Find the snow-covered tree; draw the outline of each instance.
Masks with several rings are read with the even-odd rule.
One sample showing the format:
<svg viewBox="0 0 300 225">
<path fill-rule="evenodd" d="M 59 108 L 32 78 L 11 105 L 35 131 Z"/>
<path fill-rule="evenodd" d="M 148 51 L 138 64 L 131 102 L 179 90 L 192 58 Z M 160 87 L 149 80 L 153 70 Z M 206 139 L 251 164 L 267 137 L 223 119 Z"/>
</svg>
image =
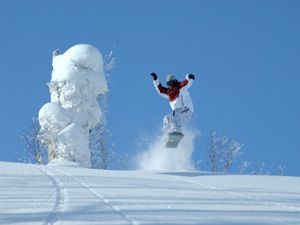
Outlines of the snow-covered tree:
<svg viewBox="0 0 300 225">
<path fill-rule="evenodd" d="M 101 121 L 94 127 L 90 130 L 89 141 L 90 139 L 91 162 L 93 168 L 108 169 L 112 168 L 112 163 L 117 155 L 113 144 L 111 141 L 111 135 L 110 131 L 108 127 L 107 117 L 108 109 L 108 94 L 100 94 L 97 100 L 102 110 L 102 114 Z M 116 59 L 112 50 L 104 58 L 104 66 L 106 77 L 110 75 L 108 72 L 116 67 Z"/>
<path fill-rule="evenodd" d="M 259 175 L 269 175 L 270 173 L 270 172 L 267 168 L 265 163 L 260 163 L 257 165 L 256 166 L 255 170 L 252 171 L 252 174 Z"/>
<path fill-rule="evenodd" d="M 256 165 L 254 169 L 251 173 L 257 175 L 269 175 L 282 176 L 284 174 L 285 166 L 279 165 L 275 170 L 271 168 L 274 166 L 267 165 L 264 163 L 260 163 Z"/>
<path fill-rule="evenodd" d="M 243 174 L 252 163 L 251 161 L 242 161 L 238 166 L 238 172 L 239 174 Z"/>
<path fill-rule="evenodd" d="M 243 145 L 239 143 L 236 139 L 230 139 L 224 136 L 225 135 L 220 135 L 215 132 L 212 132 L 208 143 L 208 155 L 210 171 L 215 172 L 226 172 L 231 168 L 237 157 L 241 155 L 241 152 Z"/>
<path fill-rule="evenodd" d="M 51 93 L 51 102 L 44 105 L 39 112 L 39 122 L 41 126 L 40 134 L 41 138 L 48 147 L 49 160 L 60 159 L 77 162 L 83 166 L 91 167 L 91 155 L 89 147 L 89 143 L 90 131 L 102 121 L 102 111 L 97 101 L 98 95 L 105 94 L 108 90 L 104 72 L 102 55 L 95 47 L 85 44 L 79 44 L 67 50 L 64 54 L 60 54 L 57 50 L 53 53 L 53 68 L 51 80 L 48 85 Z"/>
<path fill-rule="evenodd" d="M 102 116 L 101 120 L 95 127 L 90 130 L 90 138 L 89 136 L 90 142 L 91 160 L 92 166 L 93 168 L 108 169 L 114 153 L 113 149 L 111 145 L 110 138 L 111 135 L 107 126 L 107 117 L 106 119 L 108 103 L 107 100 L 107 95 L 100 95 L 98 99 L 98 102 L 102 109 Z"/>
<path fill-rule="evenodd" d="M 286 167 L 281 165 L 279 166 L 278 167 L 276 171 L 272 173 L 273 175 L 280 176 L 284 175 L 285 168 Z"/>
<path fill-rule="evenodd" d="M 35 117 L 33 117 L 29 128 L 24 131 L 21 135 L 22 141 L 23 139 L 24 149 L 26 154 L 25 157 L 26 161 L 28 161 L 32 163 L 43 164 L 47 164 L 48 160 L 47 152 L 47 148 L 46 147 L 39 138 L 39 134 L 40 128 L 38 121 Z"/>
</svg>

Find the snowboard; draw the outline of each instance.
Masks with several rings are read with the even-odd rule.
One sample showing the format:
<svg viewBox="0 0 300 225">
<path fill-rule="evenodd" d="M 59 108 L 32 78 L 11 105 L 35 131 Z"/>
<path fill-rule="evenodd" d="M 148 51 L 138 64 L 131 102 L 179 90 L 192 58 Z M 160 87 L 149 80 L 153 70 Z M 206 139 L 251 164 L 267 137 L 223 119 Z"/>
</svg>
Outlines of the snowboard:
<svg viewBox="0 0 300 225">
<path fill-rule="evenodd" d="M 171 131 L 170 133 L 169 131 L 167 138 L 165 140 L 165 147 L 168 148 L 177 148 L 177 147 L 179 143 L 183 137 L 184 136 L 181 132 L 177 131 Z"/>
</svg>

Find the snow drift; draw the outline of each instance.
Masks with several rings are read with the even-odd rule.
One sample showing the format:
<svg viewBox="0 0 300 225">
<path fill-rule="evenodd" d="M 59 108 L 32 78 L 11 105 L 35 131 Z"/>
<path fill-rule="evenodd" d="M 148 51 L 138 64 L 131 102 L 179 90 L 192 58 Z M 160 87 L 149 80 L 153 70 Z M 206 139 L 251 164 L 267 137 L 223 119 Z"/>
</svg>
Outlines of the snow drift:
<svg viewBox="0 0 300 225">
<path fill-rule="evenodd" d="M 48 85 L 50 90 L 51 98 L 51 102 L 44 105 L 39 112 L 39 120 L 41 127 L 40 135 L 48 146 L 49 160 L 58 159 L 63 159 L 80 163 L 84 166 L 90 166 L 89 135 L 89 131 L 101 121 L 102 111 L 97 101 L 98 96 L 108 91 L 107 83 L 105 77 L 103 67 L 103 61 L 102 56 L 98 49 L 88 44 L 80 44 L 74 46 L 61 55 L 56 50 L 53 55 L 53 68 L 51 80 Z"/>
</svg>

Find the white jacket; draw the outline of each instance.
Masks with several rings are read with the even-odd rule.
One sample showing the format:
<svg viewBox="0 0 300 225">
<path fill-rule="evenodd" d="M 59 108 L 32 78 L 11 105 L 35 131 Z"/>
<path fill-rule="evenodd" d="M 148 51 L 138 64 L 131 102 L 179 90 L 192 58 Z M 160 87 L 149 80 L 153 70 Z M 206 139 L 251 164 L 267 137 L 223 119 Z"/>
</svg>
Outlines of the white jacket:
<svg viewBox="0 0 300 225">
<path fill-rule="evenodd" d="M 187 108 L 193 112 L 194 110 L 193 103 L 188 90 L 191 86 L 193 82 L 193 79 L 189 79 L 187 74 L 185 81 L 179 82 L 177 86 L 170 88 L 163 87 L 161 83 L 158 79 L 154 81 L 153 82 L 154 85 L 157 91 L 161 96 L 169 99 L 169 102 L 172 110 L 174 110 L 178 108 Z"/>
</svg>

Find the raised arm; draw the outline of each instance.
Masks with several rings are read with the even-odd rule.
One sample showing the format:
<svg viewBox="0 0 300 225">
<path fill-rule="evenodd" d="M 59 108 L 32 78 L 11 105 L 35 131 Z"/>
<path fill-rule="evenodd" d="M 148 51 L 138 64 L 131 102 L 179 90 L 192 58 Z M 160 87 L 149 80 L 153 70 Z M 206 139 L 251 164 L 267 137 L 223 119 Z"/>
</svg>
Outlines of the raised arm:
<svg viewBox="0 0 300 225">
<path fill-rule="evenodd" d="M 153 79 L 153 83 L 155 88 L 159 95 L 165 98 L 168 98 L 167 91 L 168 89 L 164 87 L 163 87 L 156 74 L 155 73 L 151 73 L 151 75 Z"/>
<path fill-rule="evenodd" d="M 192 74 L 188 74 L 187 73 L 186 78 L 184 81 L 180 82 L 180 89 L 183 89 L 188 90 L 191 86 L 194 80 L 195 80 L 195 76 Z"/>
</svg>

